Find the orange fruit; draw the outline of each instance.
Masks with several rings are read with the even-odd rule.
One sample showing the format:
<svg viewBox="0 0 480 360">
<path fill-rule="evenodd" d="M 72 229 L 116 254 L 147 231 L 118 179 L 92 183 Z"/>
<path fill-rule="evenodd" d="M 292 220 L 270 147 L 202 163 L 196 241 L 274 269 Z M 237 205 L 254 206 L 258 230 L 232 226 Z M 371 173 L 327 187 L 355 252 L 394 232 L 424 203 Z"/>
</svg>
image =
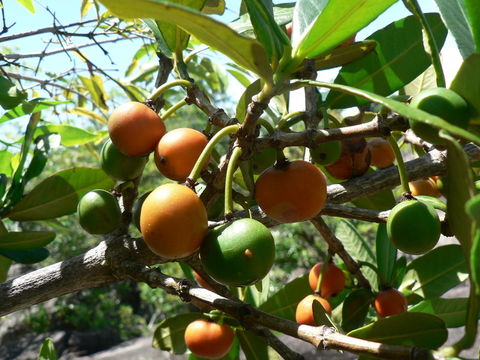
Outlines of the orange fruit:
<svg viewBox="0 0 480 360">
<path fill-rule="evenodd" d="M 370 152 L 367 146 L 366 140 L 362 138 L 360 139 L 343 140 L 341 154 L 337 161 L 329 165 L 325 166 L 325 168 L 334 178 L 342 180 L 349 179 L 354 177 L 363 175 L 369 168 L 371 160 Z"/>
<path fill-rule="evenodd" d="M 435 197 L 439 197 L 442 195 L 438 189 L 436 183 L 436 181 L 430 178 L 426 179 L 421 179 L 409 182 L 409 188 L 410 186 L 411 193 L 413 196 L 424 195 Z"/>
<path fill-rule="evenodd" d="M 318 295 L 308 295 L 301 300 L 298 304 L 296 308 L 296 322 L 302 324 L 316 326 L 313 313 L 312 305 L 315 300 L 319 301 L 322 306 L 325 310 L 327 314 L 330 314 L 332 309 L 330 303 L 325 299 Z"/>
<path fill-rule="evenodd" d="M 193 354 L 199 357 L 210 359 L 218 359 L 224 356 L 229 352 L 234 340 L 234 334 L 232 330 L 229 326 L 223 324 L 221 325 L 204 319 L 200 319 L 192 322 L 187 326 L 184 335 L 185 342 L 187 346 Z"/>
<path fill-rule="evenodd" d="M 367 146 L 370 152 L 371 158 L 371 164 L 379 168 L 385 168 L 393 165 L 395 159 L 395 155 L 393 150 L 389 142 L 382 138 L 375 138 L 367 141 Z"/>
<path fill-rule="evenodd" d="M 407 301 L 405 297 L 402 293 L 397 290 L 393 288 L 388 288 L 388 289 L 380 291 L 377 295 L 374 300 L 374 308 L 376 312 L 379 317 L 386 317 L 395 314 L 405 312 L 407 311 Z"/>
<path fill-rule="evenodd" d="M 345 285 L 345 277 L 343 271 L 339 267 L 332 263 L 328 263 L 325 271 L 323 281 L 322 279 L 321 284 L 320 295 L 324 298 L 329 298 L 334 296 L 340 293 L 344 289 Z M 322 271 L 323 263 L 316 263 L 311 269 L 309 273 L 309 283 L 312 291 L 316 291 L 317 285 Z"/>
</svg>

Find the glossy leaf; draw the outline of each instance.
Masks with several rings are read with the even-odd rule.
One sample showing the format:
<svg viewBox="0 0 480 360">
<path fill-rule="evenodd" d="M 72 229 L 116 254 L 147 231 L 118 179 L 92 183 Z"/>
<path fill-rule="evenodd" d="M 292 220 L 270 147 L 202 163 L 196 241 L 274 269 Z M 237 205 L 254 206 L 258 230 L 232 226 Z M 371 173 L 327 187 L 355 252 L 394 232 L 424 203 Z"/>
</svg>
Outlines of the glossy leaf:
<svg viewBox="0 0 480 360">
<path fill-rule="evenodd" d="M 74 168 L 61 171 L 51 176 L 40 183 L 15 206 L 7 216 L 13 220 L 40 220 L 53 218 L 69 214 L 75 212 L 79 199 L 87 192 L 94 189 L 109 189 L 114 186 L 114 182 L 101 169 L 83 168 Z"/>
<path fill-rule="evenodd" d="M 468 278 L 468 270 L 462 250 L 459 245 L 447 245 L 436 248 L 424 255 L 415 259 L 408 264 L 406 272 L 401 288 L 409 288 L 412 292 L 416 293 L 426 299 L 430 299 L 439 297 L 443 294 L 463 281 Z"/>
<path fill-rule="evenodd" d="M 51 338 L 46 338 L 43 342 L 40 349 L 38 360 L 57 360 L 58 358 L 53 341 Z"/>
<path fill-rule="evenodd" d="M 44 248 L 35 248 L 37 249 L 19 250 L 0 250 L 0 255 L 8 258 L 18 263 L 25 264 L 33 264 L 45 260 L 50 254 L 48 250 Z"/>
<path fill-rule="evenodd" d="M 364 324 L 366 316 L 369 310 L 371 304 L 374 298 L 373 293 L 368 289 L 364 289 L 356 289 L 349 293 L 343 302 L 342 311 L 341 326 L 344 331 L 347 332 L 362 326 Z"/>
<path fill-rule="evenodd" d="M 247 360 L 269 360 L 268 351 L 268 346 L 264 339 L 260 337 L 249 331 L 242 331 L 238 330 L 240 331 L 236 331 L 236 335 L 239 340 L 240 346 L 244 353 Z"/>
<path fill-rule="evenodd" d="M 187 349 L 184 338 L 185 328 L 193 321 L 203 317 L 201 313 L 185 313 L 163 320 L 156 328 L 153 337 L 153 341 L 152 346 L 158 349 L 169 351 L 175 354 L 184 354 Z"/>
<path fill-rule="evenodd" d="M 409 308 L 409 312 L 419 312 L 432 314 L 437 316 L 445 322 L 447 328 L 452 328 L 464 326 L 466 317 L 468 298 L 437 298 L 423 301 Z M 480 312 L 478 316 L 480 319 Z"/>
<path fill-rule="evenodd" d="M 385 285 L 389 285 L 392 286 L 393 284 L 394 269 L 397 255 L 397 250 L 388 237 L 386 228 L 386 224 L 379 224 L 377 229 L 376 242 L 376 249 L 377 267 L 381 276 L 386 283 Z"/>
<path fill-rule="evenodd" d="M 35 136 L 43 135 L 48 134 L 57 134 L 61 136 L 61 143 L 63 146 L 67 146 L 82 145 L 94 141 L 99 140 L 107 136 L 107 131 L 100 131 L 96 133 L 92 133 L 81 128 L 70 125 L 61 125 L 49 124 L 38 127 L 35 132 Z"/>
<path fill-rule="evenodd" d="M 21 4 L 23 6 L 29 11 L 33 14 L 34 12 L 35 14 L 35 8 L 33 2 L 33 0 L 17 0 L 17 2 Z"/>
<path fill-rule="evenodd" d="M 319 301 L 315 299 L 312 303 L 312 311 L 314 319 L 314 321 L 317 326 L 324 325 L 331 327 L 335 327 L 334 325 L 328 316 L 325 310 L 322 305 Z"/>
<path fill-rule="evenodd" d="M 414 197 L 416 198 L 416 199 L 422 202 L 431 206 L 435 209 L 440 210 L 445 212 L 447 209 L 445 202 L 438 198 L 433 197 L 425 195 L 419 195 Z"/>
<path fill-rule="evenodd" d="M 25 185 L 31 180 L 40 175 L 44 169 L 48 160 L 47 152 L 43 149 L 36 148 L 33 153 L 33 156 L 23 176 L 22 181 L 23 185 Z"/>
<path fill-rule="evenodd" d="M 0 118 L 0 124 L 20 117 L 26 115 L 35 113 L 48 108 L 63 104 L 72 103 L 69 101 L 59 101 L 42 98 L 37 98 L 22 103 L 4 113 Z"/>
<path fill-rule="evenodd" d="M 2 150 L 1 152 L 0 150 L 0 172 L 1 174 L 5 174 L 5 176 L 10 177 L 12 176 L 13 170 L 11 164 L 12 159 L 15 155 L 6 150 Z"/>
<path fill-rule="evenodd" d="M 358 207 L 363 208 L 381 211 L 388 210 L 395 206 L 396 202 L 395 198 L 392 191 L 393 190 L 385 189 L 368 196 L 359 198 L 352 201 L 353 204 Z"/>
<path fill-rule="evenodd" d="M 1 283 L 7 280 L 8 272 L 12 263 L 12 260 L 4 256 L 0 255 L 0 283 Z"/>
<path fill-rule="evenodd" d="M 422 28 L 415 17 L 411 16 L 396 21 L 372 34 L 368 39 L 376 41 L 377 45 L 374 52 L 355 62 L 343 67 L 335 80 L 335 83 L 348 85 L 373 92 L 379 95 L 387 96 L 398 90 L 412 81 L 425 71 L 431 64 L 430 58 L 424 48 L 422 40 Z M 362 104 L 366 102 L 344 94 L 330 92 L 326 100 L 328 106 L 335 108 L 345 108 Z M 435 39 L 440 49 L 448 32 L 438 14 L 425 14 L 434 35 Z"/>
<path fill-rule="evenodd" d="M 295 312 L 298 302 L 311 293 L 311 290 L 309 285 L 307 276 L 303 276 L 296 279 L 287 284 L 280 290 L 272 296 L 263 304 L 259 306 L 260 310 L 279 316 L 290 320 L 295 321 Z"/>
<path fill-rule="evenodd" d="M 465 2 L 466 15 L 468 23 L 469 23 L 472 34 L 476 52 L 479 53 L 480 51 L 480 3 L 476 0 L 464 0 Z"/>
<path fill-rule="evenodd" d="M 436 80 L 436 75 L 433 66 L 429 66 L 428 69 L 421 74 L 415 79 L 404 87 L 404 93 L 409 95 L 414 96 L 424 90 L 437 87 Z"/>
<path fill-rule="evenodd" d="M 471 123 L 480 124 L 480 101 L 477 99 L 480 99 L 480 74 L 478 70 L 480 67 L 480 54 L 474 54 L 466 59 L 463 63 L 451 84 L 450 89 L 451 89 L 460 95 L 469 103 L 471 114 Z"/>
<path fill-rule="evenodd" d="M 277 4 L 273 6 L 273 14 L 275 21 L 278 25 L 284 25 L 292 21 L 294 7 L 294 3 L 286 3 L 282 4 Z M 228 24 L 234 30 L 239 33 L 243 33 L 250 32 L 253 28 L 249 15 L 245 13 L 236 20 Z"/>
<path fill-rule="evenodd" d="M 442 345 L 447 339 L 448 333 L 444 323 L 441 319 L 430 314 L 405 312 L 405 313 L 396 314 L 379 320 L 362 328 L 351 331 L 347 335 L 359 338 L 370 340 L 387 344 L 394 344 L 410 346 L 416 346 L 431 349 L 436 349 Z"/>
<path fill-rule="evenodd" d="M 314 0 L 299 0 L 296 5 L 294 15 L 294 30 L 297 26 L 299 30 L 299 35 L 293 34 L 293 57 L 300 59 L 307 57 L 313 58 L 333 48 L 366 26 L 388 8 L 397 1 L 395 0 L 353 0 L 349 1 L 339 0 L 322 1 Z"/>
<path fill-rule="evenodd" d="M 193 10 L 161 0 L 156 1 L 146 0 L 140 0 L 133 3 L 127 0 L 102 0 L 101 2 L 115 14 L 121 17 L 128 18 L 152 18 L 179 26 L 205 44 L 221 52 L 232 59 L 236 63 L 254 72 L 262 78 L 269 79 L 272 77 L 272 70 L 269 64 L 265 50 L 257 41 L 243 37 L 224 24 Z"/>
<path fill-rule="evenodd" d="M 52 232 L 40 231 L 34 231 L 32 232 L 11 232 L 0 234 L 0 250 L 25 250 L 44 247 L 52 241 L 54 240 L 56 233 Z"/>
<path fill-rule="evenodd" d="M 472 280 L 475 285 L 477 289 L 476 293 L 480 295 L 480 196 L 478 194 L 466 202 L 466 211 L 471 218 L 475 221 L 476 230 L 473 239 L 471 248 L 470 259 L 470 265 Z"/>
<path fill-rule="evenodd" d="M 7 78 L 1 75 L 0 76 L 0 105 L 5 109 L 9 109 L 13 108 L 23 101 L 27 96 L 27 94 L 19 89 L 16 85 Z"/>
</svg>

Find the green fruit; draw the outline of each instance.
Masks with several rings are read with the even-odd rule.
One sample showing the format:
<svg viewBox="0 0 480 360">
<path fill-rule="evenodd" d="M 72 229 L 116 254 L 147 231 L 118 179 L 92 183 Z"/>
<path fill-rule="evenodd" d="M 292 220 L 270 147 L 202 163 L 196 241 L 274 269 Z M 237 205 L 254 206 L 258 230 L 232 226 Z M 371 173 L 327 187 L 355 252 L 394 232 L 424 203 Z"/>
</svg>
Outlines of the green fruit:
<svg viewBox="0 0 480 360">
<path fill-rule="evenodd" d="M 207 273 L 214 279 L 222 284 L 236 286 L 244 286 L 252 284 L 262 279 L 270 270 L 273 264 L 275 256 L 275 246 L 273 237 L 268 229 L 264 225 L 257 221 L 249 218 L 245 218 L 217 227 L 209 232 L 203 242 L 200 249 L 200 257 Z"/>
<path fill-rule="evenodd" d="M 253 170 L 254 174 L 259 174 L 263 172 L 263 171 L 271 166 L 275 163 L 277 154 L 275 149 L 273 148 L 267 148 L 262 150 L 252 158 L 252 162 Z"/>
<path fill-rule="evenodd" d="M 411 106 L 435 115 L 456 126 L 466 129 L 469 124 L 469 111 L 467 102 L 459 95 L 453 91 L 445 88 L 433 88 L 422 91 L 412 99 Z M 416 135 L 433 144 L 442 144 L 443 140 L 438 137 L 438 130 L 430 125 L 414 120 L 410 119 L 410 126 Z"/>
<path fill-rule="evenodd" d="M 141 208 L 143 204 L 143 203 L 147 197 L 152 191 L 148 191 L 148 192 L 144 194 L 135 200 L 135 201 L 132 208 L 132 221 L 133 223 L 139 231 L 141 231 L 140 226 L 140 220 Z"/>
<path fill-rule="evenodd" d="M 341 154 L 342 146 L 340 141 L 332 141 L 318 144 L 315 148 L 311 148 L 310 151 L 311 157 L 314 162 L 321 165 L 328 165 L 332 164 L 339 159 Z"/>
<path fill-rule="evenodd" d="M 408 254 L 422 254 L 430 250 L 435 246 L 439 239 L 441 231 L 441 226 L 439 218 L 433 207 L 429 205 L 416 200 L 407 200 L 396 205 L 391 211 L 388 217 L 387 224 L 387 233 L 389 238 L 398 249 Z"/>
<path fill-rule="evenodd" d="M 125 155 L 119 151 L 109 138 L 104 144 L 101 151 L 101 167 L 107 175 L 117 180 L 124 181 L 133 180 L 141 175 L 148 159 L 148 157 L 144 156 L 134 157 Z"/>
<path fill-rule="evenodd" d="M 77 213 L 79 218 L 79 222 L 82 228 L 91 234 L 106 234 L 111 232 L 117 228 L 121 220 L 121 210 L 115 197 L 110 193 L 104 190 L 93 190 L 84 195 L 80 200 L 77 207 Z"/>
</svg>

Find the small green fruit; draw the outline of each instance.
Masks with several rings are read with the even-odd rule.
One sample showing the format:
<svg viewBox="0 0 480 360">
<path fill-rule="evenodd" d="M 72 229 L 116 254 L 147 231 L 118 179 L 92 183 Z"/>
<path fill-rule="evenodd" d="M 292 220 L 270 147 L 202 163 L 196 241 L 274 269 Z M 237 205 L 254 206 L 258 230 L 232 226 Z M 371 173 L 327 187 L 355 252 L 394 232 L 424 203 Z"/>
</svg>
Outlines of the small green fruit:
<svg viewBox="0 0 480 360">
<path fill-rule="evenodd" d="M 311 157 L 314 162 L 320 165 L 328 165 L 332 164 L 339 159 L 340 155 L 341 155 L 342 145 L 340 141 L 331 141 L 327 142 L 318 144 L 315 148 L 311 148 L 310 151 Z"/>
<path fill-rule="evenodd" d="M 141 175 L 148 159 L 148 157 L 144 156 L 134 157 L 125 155 L 108 139 L 104 144 L 101 151 L 101 167 L 105 173 L 114 179 L 121 181 L 133 180 Z"/>
<path fill-rule="evenodd" d="M 430 250 L 435 246 L 439 239 L 441 231 L 441 226 L 439 218 L 433 207 L 429 205 L 416 200 L 407 200 L 396 205 L 391 211 L 387 220 L 387 233 L 389 238 L 398 249 L 408 254 L 423 254 Z"/>
<path fill-rule="evenodd" d="M 249 218 L 245 218 L 217 227 L 209 232 L 203 242 L 200 249 L 200 257 L 207 273 L 214 279 L 222 284 L 234 286 L 244 286 L 252 284 L 262 279 L 270 270 L 273 264 L 275 256 L 275 246 L 273 237 L 268 229 L 264 225 L 257 221 Z"/>
<path fill-rule="evenodd" d="M 121 210 L 115 197 L 110 193 L 104 190 L 93 190 L 84 195 L 80 200 L 77 207 L 77 212 L 80 224 L 82 228 L 91 234 L 106 234 L 111 232 L 117 228 L 121 220 Z"/>
</svg>

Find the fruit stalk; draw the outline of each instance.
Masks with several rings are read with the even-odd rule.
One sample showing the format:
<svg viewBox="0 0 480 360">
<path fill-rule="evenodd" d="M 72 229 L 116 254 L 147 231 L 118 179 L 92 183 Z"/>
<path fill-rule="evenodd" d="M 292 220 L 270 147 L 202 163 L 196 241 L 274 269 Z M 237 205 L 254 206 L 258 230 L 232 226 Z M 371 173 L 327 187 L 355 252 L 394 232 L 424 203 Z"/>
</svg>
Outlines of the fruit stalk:
<svg viewBox="0 0 480 360">
<path fill-rule="evenodd" d="M 405 193 L 411 193 L 409 185 L 408 176 L 401 152 L 395 139 L 391 135 L 387 137 L 387 139 L 393 150 L 397 161 L 397 165 L 401 183 L 402 188 Z"/>
<path fill-rule="evenodd" d="M 169 108 L 161 115 L 162 120 L 164 120 L 164 121 L 173 114 L 179 109 L 184 106 L 188 104 L 187 103 L 185 99 L 180 100 L 180 101 Z"/>
<path fill-rule="evenodd" d="M 225 187 L 225 201 L 224 214 L 226 219 L 232 216 L 233 212 L 232 186 L 233 184 L 233 176 L 236 169 L 238 160 L 242 154 L 242 147 L 234 147 L 228 165 L 226 174 Z"/>
<path fill-rule="evenodd" d="M 165 92 L 171 88 L 177 86 L 183 86 L 187 88 L 191 88 L 194 84 L 190 81 L 181 79 L 179 80 L 175 80 L 171 82 L 165 84 L 161 86 L 155 90 L 153 92 L 148 98 L 150 100 L 155 100 Z"/>
</svg>

